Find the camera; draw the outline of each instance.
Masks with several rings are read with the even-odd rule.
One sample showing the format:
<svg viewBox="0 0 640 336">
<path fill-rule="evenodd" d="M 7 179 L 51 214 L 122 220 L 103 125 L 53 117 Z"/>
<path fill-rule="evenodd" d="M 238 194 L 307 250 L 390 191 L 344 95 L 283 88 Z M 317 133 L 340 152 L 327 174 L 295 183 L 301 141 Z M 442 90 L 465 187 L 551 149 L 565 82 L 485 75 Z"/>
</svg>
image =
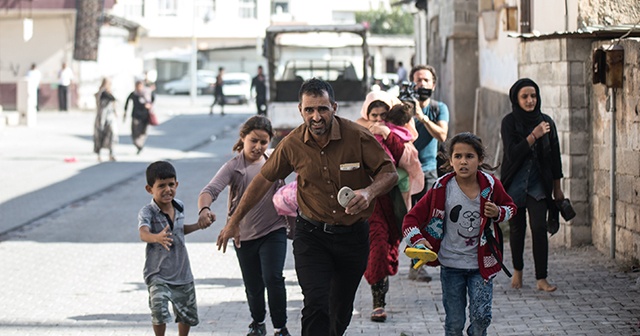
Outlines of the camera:
<svg viewBox="0 0 640 336">
<path fill-rule="evenodd" d="M 416 90 L 415 84 L 411 82 L 403 81 L 400 85 L 400 90 L 398 98 L 402 101 L 411 100 L 416 99 L 420 101 L 424 101 L 430 98 L 432 93 L 432 89 L 422 88 L 417 88 Z"/>
</svg>

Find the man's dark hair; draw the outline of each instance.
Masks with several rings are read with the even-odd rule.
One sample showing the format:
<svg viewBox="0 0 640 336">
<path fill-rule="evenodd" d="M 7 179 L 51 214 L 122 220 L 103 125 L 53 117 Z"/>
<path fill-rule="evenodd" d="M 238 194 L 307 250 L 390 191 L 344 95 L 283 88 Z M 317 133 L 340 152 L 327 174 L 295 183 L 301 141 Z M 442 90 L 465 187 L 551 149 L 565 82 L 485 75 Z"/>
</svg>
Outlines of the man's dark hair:
<svg viewBox="0 0 640 336">
<path fill-rule="evenodd" d="M 314 77 L 303 82 L 300 88 L 298 96 L 300 103 L 302 100 L 303 95 L 308 94 L 315 96 L 322 96 L 324 92 L 327 92 L 331 103 L 335 103 L 335 98 L 334 91 L 331 85 L 327 82 L 321 79 Z"/>
<path fill-rule="evenodd" d="M 418 71 L 423 70 L 427 70 L 432 73 L 433 80 L 434 86 L 437 82 L 437 78 L 436 71 L 434 67 L 429 65 L 416 65 L 411 69 L 409 77 L 409 81 L 413 82 L 414 78 L 414 74 Z"/>
<path fill-rule="evenodd" d="M 172 164 L 166 161 L 157 161 L 152 163 L 147 167 L 146 171 L 146 175 L 147 185 L 153 186 L 156 180 L 163 179 L 175 178 L 177 177 L 175 168 L 172 165 Z"/>
</svg>

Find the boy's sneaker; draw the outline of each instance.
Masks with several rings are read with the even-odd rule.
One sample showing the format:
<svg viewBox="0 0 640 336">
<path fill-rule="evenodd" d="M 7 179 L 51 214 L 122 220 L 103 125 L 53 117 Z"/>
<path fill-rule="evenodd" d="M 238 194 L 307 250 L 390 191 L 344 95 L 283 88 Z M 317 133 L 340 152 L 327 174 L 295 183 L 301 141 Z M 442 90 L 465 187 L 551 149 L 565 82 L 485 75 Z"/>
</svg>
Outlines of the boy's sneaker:
<svg viewBox="0 0 640 336">
<path fill-rule="evenodd" d="M 279 331 L 275 332 L 274 336 L 291 336 L 291 335 L 286 327 L 284 327 Z"/>
<path fill-rule="evenodd" d="M 249 326 L 249 331 L 247 335 L 248 336 L 265 336 L 266 334 L 266 327 L 264 323 L 260 323 L 253 321 Z"/>
</svg>

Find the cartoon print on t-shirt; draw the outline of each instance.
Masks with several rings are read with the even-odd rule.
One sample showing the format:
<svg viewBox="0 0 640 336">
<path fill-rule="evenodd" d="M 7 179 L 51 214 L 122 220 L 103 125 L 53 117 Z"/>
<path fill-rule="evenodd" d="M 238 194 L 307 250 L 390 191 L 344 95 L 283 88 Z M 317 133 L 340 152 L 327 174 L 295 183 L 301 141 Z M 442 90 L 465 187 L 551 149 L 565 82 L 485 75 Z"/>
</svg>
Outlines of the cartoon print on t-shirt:
<svg viewBox="0 0 640 336">
<path fill-rule="evenodd" d="M 459 236 L 465 239 L 466 246 L 473 246 L 475 243 L 475 239 L 479 237 L 480 215 L 479 211 L 464 211 L 462 214 L 462 218 L 460 218 L 460 213 L 462 209 L 462 205 L 457 205 L 452 208 L 449 216 L 451 221 L 458 224 L 460 228 L 457 231 Z M 477 229 L 477 231 L 474 235 L 474 233 Z M 458 223 L 459 218 L 460 222 Z"/>
</svg>

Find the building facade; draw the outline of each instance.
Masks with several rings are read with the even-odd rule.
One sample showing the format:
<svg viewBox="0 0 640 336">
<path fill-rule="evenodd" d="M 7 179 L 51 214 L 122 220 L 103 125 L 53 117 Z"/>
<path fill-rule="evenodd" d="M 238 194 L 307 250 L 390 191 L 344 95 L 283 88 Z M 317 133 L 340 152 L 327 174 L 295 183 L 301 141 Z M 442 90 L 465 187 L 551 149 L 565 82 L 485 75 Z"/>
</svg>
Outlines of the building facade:
<svg viewBox="0 0 640 336">
<path fill-rule="evenodd" d="M 0 4 L 0 103 L 7 111 L 15 108 L 17 82 L 24 77 L 31 63 L 36 63 L 43 74 L 41 85 L 41 108 L 46 109 L 57 109 L 56 86 L 57 72 L 64 61 L 69 65 L 77 76 L 71 89 L 71 105 L 76 108 L 91 109 L 95 106 L 94 94 L 102 77 L 112 77 L 116 96 L 124 96 L 133 89 L 134 81 L 152 72 L 158 84 L 181 77 L 190 72 L 191 64 L 196 63 L 198 69 L 217 70 L 221 65 L 229 72 L 246 72 L 254 74 L 258 65 L 263 64 L 262 41 L 266 27 L 278 24 L 324 24 L 355 23 L 355 12 L 389 8 L 391 0 L 361 0 L 347 1 L 329 0 L 317 3 L 300 0 L 90 0 L 104 4 L 103 14 L 115 19 L 105 21 L 101 29 L 96 61 L 78 61 L 73 59 L 75 28 L 78 2 L 71 0 L 22 0 Z M 413 52 L 412 37 L 405 37 L 390 50 L 383 45 L 371 45 L 376 68 L 381 69 L 388 63 L 401 60 L 410 65 Z M 22 39 L 23 22 L 25 18 L 33 18 L 33 36 L 28 42 Z M 140 26 L 133 29 L 114 24 L 122 21 Z"/>
</svg>

